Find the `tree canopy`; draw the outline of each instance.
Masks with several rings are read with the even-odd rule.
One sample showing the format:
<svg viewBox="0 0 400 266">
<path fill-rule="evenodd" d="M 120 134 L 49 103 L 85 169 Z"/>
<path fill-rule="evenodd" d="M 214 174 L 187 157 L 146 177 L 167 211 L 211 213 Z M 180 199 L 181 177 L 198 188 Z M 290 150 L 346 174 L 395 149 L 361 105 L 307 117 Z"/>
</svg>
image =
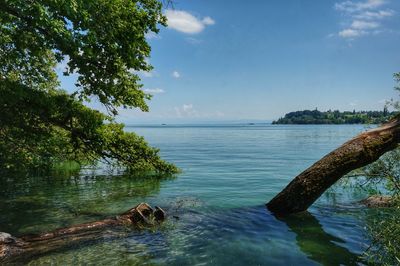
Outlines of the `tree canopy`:
<svg viewBox="0 0 400 266">
<path fill-rule="evenodd" d="M 118 108 L 138 108 L 143 111 L 148 111 L 147 101 L 152 97 L 143 91 L 138 71 L 150 71 L 151 67 L 146 59 L 150 54 L 150 47 L 146 40 L 146 34 L 150 32 L 158 33 L 158 25 L 166 25 L 166 18 L 162 15 L 161 3 L 155 0 L 0 0 L 0 160 L 2 168 L 48 168 L 58 162 L 72 160 L 82 163 L 94 162 L 100 159 L 133 170 L 139 170 L 170 173 L 178 171 L 175 166 L 164 161 L 158 156 L 158 150 L 149 146 L 144 139 L 133 133 L 123 132 L 124 125 L 115 122 L 115 117 L 118 113 Z M 76 83 L 74 88 L 61 88 L 55 67 L 60 62 L 68 62 L 63 75 L 76 75 Z M 106 107 L 107 114 L 89 108 L 84 103 L 95 98 Z"/>
</svg>

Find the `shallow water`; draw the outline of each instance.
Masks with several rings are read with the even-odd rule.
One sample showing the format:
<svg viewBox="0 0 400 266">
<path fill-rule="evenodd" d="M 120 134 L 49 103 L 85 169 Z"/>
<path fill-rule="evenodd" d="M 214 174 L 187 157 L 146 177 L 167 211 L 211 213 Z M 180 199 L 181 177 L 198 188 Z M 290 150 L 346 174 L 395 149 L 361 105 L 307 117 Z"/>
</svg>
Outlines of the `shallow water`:
<svg viewBox="0 0 400 266">
<path fill-rule="evenodd" d="M 157 231 L 127 231 L 120 237 L 105 237 L 94 242 L 68 248 L 28 260 L 30 265 L 53 264 L 72 264 L 105 265 L 119 264 L 204 265 L 353 265 L 360 261 L 359 256 L 368 245 L 364 219 L 367 211 L 353 203 L 366 195 L 360 192 L 338 186 L 328 191 L 310 208 L 310 212 L 281 220 L 273 216 L 265 209 L 264 204 L 283 188 L 293 177 L 331 150 L 366 128 L 360 125 L 285 126 L 281 125 L 206 125 L 202 126 L 154 126 L 128 127 L 127 130 L 143 135 L 154 146 L 159 147 L 164 158 L 177 164 L 184 172 L 174 179 L 150 179 L 125 176 L 105 169 L 97 170 L 85 169 L 79 173 L 30 178 L 20 177 L 16 180 L 4 176 L 0 190 L 0 230 L 16 235 L 41 232 L 78 223 L 95 220 L 120 213 L 143 201 L 163 207 L 170 215 L 168 221 Z"/>
</svg>

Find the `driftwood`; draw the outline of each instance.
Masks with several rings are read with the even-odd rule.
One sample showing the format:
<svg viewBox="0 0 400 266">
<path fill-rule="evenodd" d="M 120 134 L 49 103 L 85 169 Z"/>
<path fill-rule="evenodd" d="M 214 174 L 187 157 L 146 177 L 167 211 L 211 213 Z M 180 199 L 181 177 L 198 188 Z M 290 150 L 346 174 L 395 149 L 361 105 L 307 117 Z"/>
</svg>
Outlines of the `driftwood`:
<svg viewBox="0 0 400 266">
<path fill-rule="evenodd" d="M 398 117 L 375 129 L 370 130 L 360 134 L 344 144 L 324 157 L 300 174 L 292 181 L 276 196 L 269 202 L 266 205 L 269 210 L 276 214 L 289 214 L 304 211 L 318 199 L 322 194 L 325 191 L 344 175 L 355 169 L 362 167 L 375 161 L 383 154 L 397 147 L 400 140 L 400 121 Z"/>
<path fill-rule="evenodd" d="M 392 207 L 394 203 L 393 204 L 393 199 L 391 196 L 373 195 L 369 197 L 358 202 L 370 208 L 388 207 Z"/>
<path fill-rule="evenodd" d="M 101 237 L 101 233 L 111 228 L 125 226 L 145 226 L 154 225 L 165 219 L 165 213 L 160 207 L 151 208 L 147 203 L 142 203 L 122 214 L 115 217 L 98 221 L 80 224 L 65 228 L 58 229 L 54 231 L 44 233 L 37 235 L 28 235 L 16 238 L 7 233 L 0 232 L 0 263 L 22 258 L 36 256 L 84 241 L 94 240 Z"/>
</svg>

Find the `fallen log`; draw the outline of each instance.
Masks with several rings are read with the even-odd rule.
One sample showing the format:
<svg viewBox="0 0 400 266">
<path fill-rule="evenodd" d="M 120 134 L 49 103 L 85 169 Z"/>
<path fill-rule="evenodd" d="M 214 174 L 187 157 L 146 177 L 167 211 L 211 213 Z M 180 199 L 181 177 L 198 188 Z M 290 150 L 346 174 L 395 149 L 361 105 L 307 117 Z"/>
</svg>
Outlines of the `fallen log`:
<svg viewBox="0 0 400 266">
<path fill-rule="evenodd" d="M 397 147 L 400 140 L 400 121 L 398 117 L 375 129 L 370 130 L 360 134 L 344 144 L 321 159 L 296 177 L 277 195 L 271 201 L 266 204 L 267 208 L 274 213 L 282 215 L 304 211 L 316 201 L 322 194 L 325 191 L 343 176 L 351 171 L 376 161 L 383 154 Z"/>
<path fill-rule="evenodd" d="M 147 203 L 142 203 L 122 214 L 115 217 L 93 222 L 80 224 L 36 235 L 26 235 L 18 238 L 4 232 L 0 232 L 0 264 L 17 259 L 36 256 L 84 241 L 94 240 L 101 237 L 101 233 L 111 228 L 126 226 L 134 226 L 139 227 L 152 226 L 157 224 L 165 219 L 165 213 L 160 207 L 151 208 Z"/>
</svg>

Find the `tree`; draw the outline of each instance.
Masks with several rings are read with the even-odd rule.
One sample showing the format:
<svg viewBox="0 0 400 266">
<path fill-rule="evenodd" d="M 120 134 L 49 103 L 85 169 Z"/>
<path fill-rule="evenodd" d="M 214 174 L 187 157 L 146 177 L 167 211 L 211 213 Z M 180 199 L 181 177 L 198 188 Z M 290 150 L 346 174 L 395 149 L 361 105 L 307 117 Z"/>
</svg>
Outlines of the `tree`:
<svg viewBox="0 0 400 266">
<path fill-rule="evenodd" d="M 157 149 L 149 147 L 143 138 L 131 133 L 124 132 L 123 125 L 115 122 L 115 117 L 118 113 L 118 108 L 138 108 L 143 111 L 148 111 L 147 101 L 152 97 L 143 91 L 137 71 L 148 71 L 152 68 L 146 60 L 151 50 L 145 36 L 150 32 L 158 33 L 158 25 L 166 25 L 166 20 L 161 11 L 161 3 L 156 0 L 6 0 L 0 0 L 0 156 L 1 168 L 48 168 L 57 162 L 72 160 L 82 163 L 94 162 L 100 159 L 133 170 L 138 170 L 173 173 L 177 171 L 176 167 L 160 159 Z M 61 88 L 55 69 L 56 64 L 67 60 L 67 68 L 63 75 L 76 75 L 76 90 L 69 94 Z M 106 107 L 107 115 L 89 108 L 83 103 L 95 98 Z"/>
<path fill-rule="evenodd" d="M 396 148 L 400 142 L 400 118 L 397 114 L 391 121 L 379 127 L 360 134 L 325 156 L 296 177 L 277 195 L 272 200 L 267 203 L 267 208 L 273 212 L 279 214 L 287 214 L 305 211 L 310 206 L 331 186 L 343 176 L 351 171 L 367 165 L 379 159 L 383 154 Z M 394 75 L 396 81 L 400 83 L 400 73 Z M 397 86 L 396 90 L 400 90 Z"/>
</svg>

